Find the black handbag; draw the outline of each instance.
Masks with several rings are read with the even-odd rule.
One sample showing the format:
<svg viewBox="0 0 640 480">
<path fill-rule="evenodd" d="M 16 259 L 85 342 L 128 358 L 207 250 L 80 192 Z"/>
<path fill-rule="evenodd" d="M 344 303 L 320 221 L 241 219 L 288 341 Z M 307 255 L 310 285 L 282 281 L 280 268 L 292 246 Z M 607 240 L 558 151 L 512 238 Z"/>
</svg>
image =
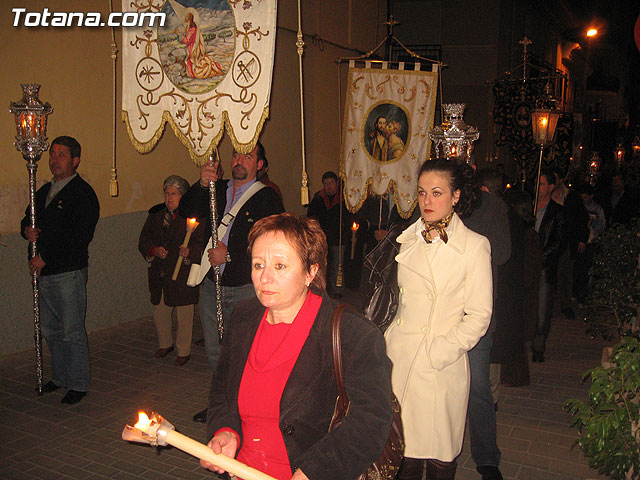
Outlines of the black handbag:
<svg viewBox="0 0 640 480">
<path fill-rule="evenodd" d="M 393 419 L 389 436 L 382 452 L 377 460 L 363 473 L 356 480 L 394 480 L 397 474 L 404 454 L 404 438 L 399 403 L 393 394 Z M 335 406 L 329 429 L 330 431 L 337 427 L 348 413 L 350 404 L 344 384 L 342 361 L 340 327 L 343 313 L 347 305 L 342 303 L 334 310 L 332 321 L 332 344 L 334 371 L 338 392 Z"/>
<path fill-rule="evenodd" d="M 395 257 L 399 251 L 400 247 L 396 239 L 407 225 L 403 223 L 393 225 L 387 234 L 364 259 L 363 266 L 369 273 L 368 283 L 364 297 L 369 299 L 362 312 L 364 316 L 375 324 L 384 332 L 393 320 L 397 312 L 399 301 L 399 296 L 397 280 L 397 264 Z"/>
</svg>

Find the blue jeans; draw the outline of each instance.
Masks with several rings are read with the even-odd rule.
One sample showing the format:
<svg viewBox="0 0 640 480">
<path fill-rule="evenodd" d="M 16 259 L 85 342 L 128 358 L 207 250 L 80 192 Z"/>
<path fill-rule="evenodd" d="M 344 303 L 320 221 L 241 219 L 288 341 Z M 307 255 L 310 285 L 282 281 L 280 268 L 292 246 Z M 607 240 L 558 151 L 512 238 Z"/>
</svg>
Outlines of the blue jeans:
<svg viewBox="0 0 640 480">
<path fill-rule="evenodd" d="M 201 323 L 203 328 L 204 339 L 208 360 L 213 373 L 215 372 L 221 349 L 221 345 L 219 340 L 216 313 L 216 303 L 215 284 L 207 276 L 201 285 L 199 305 Z M 255 291 L 252 284 L 242 285 L 244 286 L 233 287 L 221 286 L 222 300 L 223 326 L 226 333 L 229 323 L 230 317 L 236 305 L 239 301 L 255 297 Z"/>
<path fill-rule="evenodd" d="M 90 360 L 87 336 L 85 328 L 87 268 L 78 270 L 39 277 L 38 282 L 38 288 L 40 303 L 41 330 L 51 352 L 52 380 L 56 385 L 72 390 L 85 392 L 89 390 L 90 384 Z"/>
<path fill-rule="evenodd" d="M 491 391 L 490 378 L 490 354 L 492 343 L 492 332 L 487 332 L 480 340 L 476 346 L 468 352 L 470 368 L 470 390 L 468 412 L 468 423 L 470 438 L 471 454 L 476 466 L 499 466 L 501 454 L 497 444 L 496 418 L 495 407 Z"/>
</svg>

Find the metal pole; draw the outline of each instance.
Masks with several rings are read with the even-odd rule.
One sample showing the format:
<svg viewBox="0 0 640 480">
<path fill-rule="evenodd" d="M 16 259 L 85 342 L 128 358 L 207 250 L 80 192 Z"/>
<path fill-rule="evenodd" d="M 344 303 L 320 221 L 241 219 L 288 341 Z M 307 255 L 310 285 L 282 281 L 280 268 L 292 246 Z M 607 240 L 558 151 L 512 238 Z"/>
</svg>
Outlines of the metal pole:
<svg viewBox="0 0 640 480">
<path fill-rule="evenodd" d="M 534 217 L 536 216 L 537 210 L 537 206 L 539 191 L 539 185 L 541 173 L 541 169 L 543 154 L 544 145 L 540 145 L 540 153 L 537 173 L 535 191 L 535 198 L 533 212 Z"/>
<path fill-rule="evenodd" d="M 218 330 L 219 341 L 222 342 L 224 331 L 223 320 L 220 269 L 219 265 L 213 266 L 215 291 L 216 297 L 216 318 Z M 211 224 L 211 231 L 212 247 L 215 249 L 218 245 L 218 238 L 217 229 L 218 221 L 216 191 L 215 182 L 209 180 L 209 200 Z M 219 156 L 217 155 L 218 160 L 219 165 Z M 213 160 L 213 156 L 209 160 Z"/>
<path fill-rule="evenodd" d="M 36 357 L 37 392 L 38 396 L 43 396 L 43 390 L 42 343 L 40 318 L 38 284 L 38 271 L 34 270 L 32 274 L 33 307 L 34 323 L 34 338 Z M 35 202 L 36 182 L 37 160 L 40 158 L 27 157 L 27 168 L 29 172 L 30 217 L 30 226 L 35 229 L 36 219 L 36 206 Z M 37 249 L 36 242 L 31 242 L 30 246 L 32 258 L 37 256 Z"/>
</svg>

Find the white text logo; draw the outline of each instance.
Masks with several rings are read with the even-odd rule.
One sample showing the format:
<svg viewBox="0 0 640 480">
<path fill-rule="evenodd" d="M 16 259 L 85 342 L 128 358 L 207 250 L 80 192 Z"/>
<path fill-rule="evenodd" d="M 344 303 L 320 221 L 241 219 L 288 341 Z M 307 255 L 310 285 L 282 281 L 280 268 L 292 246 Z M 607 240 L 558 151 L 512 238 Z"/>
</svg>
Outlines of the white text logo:
<svg viewBox="0 0 640 480">
<path fill-rule="evenodd" d="M 158 26 L 164 26 L 167 14 L 159 12 L 154 13 L 150 12 L 111 12 L 106 22 L 102 18 L 101 13 L 97 12 L 51 12 L 46 8 L 41 12 L 27 12 L 25 8 L 11 8 L 14 15 L 13 26 L 36 27 L 71 27 L 75 26 L 82 27 L 152 27 L 156 26 L 156 19 Z"/>
</svg>

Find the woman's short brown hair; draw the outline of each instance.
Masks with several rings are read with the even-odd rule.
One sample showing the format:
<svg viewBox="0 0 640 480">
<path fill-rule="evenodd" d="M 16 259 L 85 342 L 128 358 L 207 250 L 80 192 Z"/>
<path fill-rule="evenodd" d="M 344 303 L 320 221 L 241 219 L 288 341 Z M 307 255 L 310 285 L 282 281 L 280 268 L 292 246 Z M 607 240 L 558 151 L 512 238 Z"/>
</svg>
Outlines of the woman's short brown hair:
<svg viewBox="0 0 640 480">
<path fill-rule="evenodd" d="M 260 237 L 271 232 L 280 232 L 284 234 L 287 240 L 295 249 L 306 271 L 310 272 L 312 265 L 317 264 L 319 268 L 310 286 L 323 290 L 326 286 L 326 276 L 328 248 L 325 234 L 317 220 L 310 218 L 289 213 L 283 213 L 263 218 L 256 222 L 248 235 L 248 253 L 250 257 L 254 243 Z"/>
</svg>

